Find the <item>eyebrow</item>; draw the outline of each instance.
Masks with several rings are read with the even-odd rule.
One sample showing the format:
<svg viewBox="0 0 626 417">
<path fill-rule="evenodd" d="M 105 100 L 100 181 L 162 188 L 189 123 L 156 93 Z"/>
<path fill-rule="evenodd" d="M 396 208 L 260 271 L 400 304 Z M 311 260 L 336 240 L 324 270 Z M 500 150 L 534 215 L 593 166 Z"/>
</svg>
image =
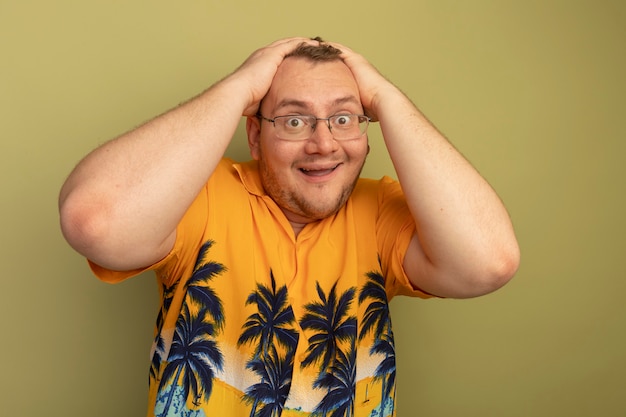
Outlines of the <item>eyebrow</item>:
<svg viewBox="0 0 626 417">
<path fill-rule="evenodd" d="M 299 108 L 305 110 L 311 107 L 309 103 L 305 101 L 296 99 L 282 99 L 275 108 L 274 111 L 277 111 L 285 107 L 294 107 Z M 332 103 L 332 106 L 336 106 L 348 103 L 361 104 L 357 97 L 352 95 L 336 98 Z"/>
</svg>

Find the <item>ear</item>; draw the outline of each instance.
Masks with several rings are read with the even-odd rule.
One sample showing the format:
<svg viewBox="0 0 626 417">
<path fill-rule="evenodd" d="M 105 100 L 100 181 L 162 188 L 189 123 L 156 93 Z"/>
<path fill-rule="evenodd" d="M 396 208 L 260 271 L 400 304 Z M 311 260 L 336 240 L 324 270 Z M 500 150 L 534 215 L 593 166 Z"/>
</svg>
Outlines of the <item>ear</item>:
<svg viewBox="0 0 626 417">
<path fill-rule="evenodd" d="M 248 139 L 248 143 L 251 155 L 253 159 L 258 160 L 260 159 L 260 137 L 261 133 L 260 131 L 261 127 L 260 125 L 261 121 L 256 117 L 252 117 L 248 116 L 246 122 L 246 130 Z"/>
</svg>

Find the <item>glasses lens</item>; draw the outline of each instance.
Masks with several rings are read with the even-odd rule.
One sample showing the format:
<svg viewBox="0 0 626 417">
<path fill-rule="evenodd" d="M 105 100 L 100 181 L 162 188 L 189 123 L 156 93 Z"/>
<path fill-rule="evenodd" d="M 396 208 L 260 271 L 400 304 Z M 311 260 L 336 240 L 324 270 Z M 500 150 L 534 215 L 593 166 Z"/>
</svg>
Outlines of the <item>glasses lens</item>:
<svg viewBox="0 0 626 417">
<path fill-rule="evenodd" d="M 315 125 L 316 121 L 315 117 L 298 115 L 292 115 L 288 116 L 279 116 L 274 118 L 274 124 L 276 129 L 276 133 L 279 138 L 290 140 L 304 140 L 310 137 L 313 130 L 313 126 Z"/>
<path fill-rule="evenodd" d="M 340 140 L 344 140 L 355 139 L 364 134 L 368 126 L 369 120 L 366 116 L 351 114 L 343 114 L 341 115 L 336 115 L 330 118 L 331 131 L 335 139 Z"/>
</svg>

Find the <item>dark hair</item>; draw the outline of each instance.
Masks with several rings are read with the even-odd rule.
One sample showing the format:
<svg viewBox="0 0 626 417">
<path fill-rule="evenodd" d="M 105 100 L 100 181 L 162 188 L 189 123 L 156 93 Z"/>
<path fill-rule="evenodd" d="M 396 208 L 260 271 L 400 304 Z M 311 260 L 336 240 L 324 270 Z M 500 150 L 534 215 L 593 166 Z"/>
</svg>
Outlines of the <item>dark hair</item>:
<svg viewBox="0 0 626 417">
<path fill-rule="evenodd" d="M 303 43 L 299 45 L 291 52 L 286 55 L 285 58 L 292 57 L 301 57 L 313 61 L 326 61 L 341 60 L 341 50 L 327 44 L 320 37 L 316 37 L 311 40 L 319 41 L 319 45 L 314 45 Z"/>
</svg>

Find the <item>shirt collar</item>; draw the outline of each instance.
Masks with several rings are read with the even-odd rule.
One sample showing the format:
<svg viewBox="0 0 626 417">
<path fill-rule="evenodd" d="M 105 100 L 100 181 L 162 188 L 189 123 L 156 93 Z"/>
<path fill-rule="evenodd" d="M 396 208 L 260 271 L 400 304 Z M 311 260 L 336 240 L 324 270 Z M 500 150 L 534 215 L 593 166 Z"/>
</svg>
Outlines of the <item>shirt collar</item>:
<svg viewBox="0 0 626 417">
<path fill-rule="evenodd" d="M 249 160 L 251 161 L 237 163 L 233 163 L 233 167 L 238 172 L 241 182 L 249 193 L 258 196 L 265 196 L 266 194 L 259 175 L 258 162 L 255 160 Z"/>
</svg>

